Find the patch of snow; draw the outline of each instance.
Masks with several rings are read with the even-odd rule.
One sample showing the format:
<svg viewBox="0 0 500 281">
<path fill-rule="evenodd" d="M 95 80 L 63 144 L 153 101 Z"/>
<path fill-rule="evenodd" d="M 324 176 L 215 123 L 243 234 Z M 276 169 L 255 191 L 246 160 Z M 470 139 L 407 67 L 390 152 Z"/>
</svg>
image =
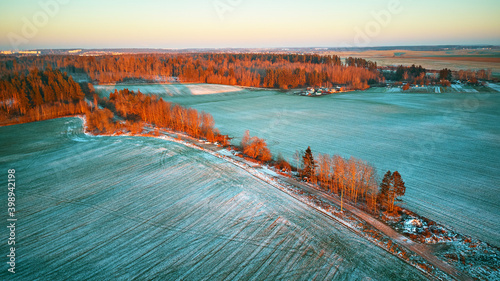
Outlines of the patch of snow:
<svg viewBox="0 0 500 281">
<path fill-rule="evenodd" d="M 110 92 L 114 92 L 115 88 L 117 90 L 128 89 L 135 92 L 139 91 L 144 94 L 154 94 L 163 97 L 185 96 L 194 95 L 207 95 L 224 93 L 237 92 L 242 90 L 240 87 L 234 86 L 214 84 L 118 84 L 114 85 L 95 85 L 94 88 L 101 96 L 108 96 Z"/>
<path fill-rule="evenodd" d="M 262 171 L 266 174 L 270 176 L 276 177 L 279 176 L 276 172 L 272 170 L 267 166 L 263 166 L 262 169 Z"/>
<path fill-rule="evenodd" d="M 404 223 L 404 226 L 403 233 L 415 233 L 417 232 L 417 228 L 422 228 L 422 221 L 418 220 L 420 219 L 413 218 L 409 218 L 411 219 L 407 219 Z"/>
<path fill-rule="evenodd" d="M 6 100 L 2 100 L 0 101 L 0 105 L 2 105 L 6 104 L 10 106 L 11 104 L 12 106 L 13 100 L 14 99 L 8 99 Z"/>
<path fill-rule="evenodd" d="M 192 95 L 201 95 L 216 94 L 221 93 L 236 92 L 242 90 L 238 87 L 226 85 L 204 84 L 192 84 L 190 85 L 186 85 L 186 88 L 188 88 Z"/>
<path fill-rule="evenodd" d="M 500 92 L 500 85 L 495 83 L 488 82 L 487 84 L 486 82 L 486 86 L 487 86 L 492 89 L 498 92 Z"/>
</svg>

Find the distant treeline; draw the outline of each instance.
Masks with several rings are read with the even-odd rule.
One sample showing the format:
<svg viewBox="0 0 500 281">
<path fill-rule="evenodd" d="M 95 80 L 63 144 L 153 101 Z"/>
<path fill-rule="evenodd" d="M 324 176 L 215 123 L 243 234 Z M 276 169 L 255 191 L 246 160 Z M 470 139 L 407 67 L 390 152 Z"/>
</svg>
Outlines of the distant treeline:
<svg viewBox="0 0 500 281">
<path fill-rule="evenodd" d="M 0 73 L 6 73 L 25 72 L 33 68 L 44 69 L 49 66 L 55 69 L 61 69 L 69 74 L 78 73 L 85 73 L 94 81 L 100 83 L 112 83 L 124 81 L 131 79 L 144 79 L 153 81 L 161 77 L 177 77 L 184 82 L 195 82 L 285 89 L 310 86 L 316 86 L 347 85 L 354 89 L 362 89 L 367 88 L 368 84 L 380 81 L 381 77 L 375 63 L 363 59 L 347 58 L 345 65 L 338 56 L 307 55 L 291 54 L 229 54 L 196 53 L 192 54 L 149 54 L 93 56 L 53 55 L 42 56 L 18 57 L 5 56 L 0 58 Z"/>
<path fill-rule="evenodd" d="M 384 77 L 388 80 L 397 81 L 408 81 L 418 79 L 425 79 L 426 73 L 427 70 L 420 65 L 418 66 L 413 65 L 409 67 L 406 67 L 401 65 L 394 69 L 392 70 L 394 71 L 387 71 L 383 72 Z"/>
<path fill-rule="evenodd" d="M 358 58 L 348 57 L 346 60 L 346 65 L 351 66 L 359 67 L 361 68 L 365 68 L 373 71 L 376 70 L 377 70 L 377 63 L 362 58 Z"/>
<path fill-rule="evenodd" d="M 483 69 L 479 70 L 465 70 L 453 71 L 446 68 L 439 70 L 427 70 L 420 65 L 404 66 L 401 65 L 396 67 L 384 67 L 382 71 L 381 70 L 383 76 L 386 80 L 395 81 L 408 82 L 421 85 L 427 85 L 432 82 L 442 82 L 444 81 L 449 82 L 454 79 L 471 82 L 472 83 L 477 83 L 478 79 L 485 80 L 492 80 L 492 71 Z M 435 74 L 430 76 L 426 74 L 428 73 Z"/>
<path fill-rule="evenodd" d="M 459 80 L 465 81 L 469 81 L 476 84 L 478 79 L 485 80 L 492 80 L 492 70 L 490 69 L 486 70 L 483 69 L 479 70 L 460 70 L 456 73 L 455 78 Z"/>
</svg>

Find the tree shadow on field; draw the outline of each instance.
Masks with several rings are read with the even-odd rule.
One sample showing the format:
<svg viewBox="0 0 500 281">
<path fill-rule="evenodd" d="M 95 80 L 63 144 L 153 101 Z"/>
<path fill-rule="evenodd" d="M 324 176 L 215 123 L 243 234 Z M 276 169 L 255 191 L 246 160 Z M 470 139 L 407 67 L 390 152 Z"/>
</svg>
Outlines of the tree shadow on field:
<svg viewBox="0 0 500 281">
<path fill-rule="evenodd" d="M 174 96 L 189 95 L 193 95 L 193 92 L 186 86 L 182 83 L 178 82 L 172 82 L 171 84 L 167 84 L 163 85 L 164 91 L 164 95 L 170 97 Z"/>
</svg>

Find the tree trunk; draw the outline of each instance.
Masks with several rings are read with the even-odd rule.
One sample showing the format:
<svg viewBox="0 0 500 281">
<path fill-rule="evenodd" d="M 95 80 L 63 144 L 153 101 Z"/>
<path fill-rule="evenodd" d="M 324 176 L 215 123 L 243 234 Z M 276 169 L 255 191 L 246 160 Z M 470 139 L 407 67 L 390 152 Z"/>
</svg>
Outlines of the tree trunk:
<svg viewBox="0 0 500 281">
<path fill-rule="evenodd" d="M 343 210 L 343 199 L 344 189 L 342 189 L 341 192 L 341 213 Z"/>
</svg>

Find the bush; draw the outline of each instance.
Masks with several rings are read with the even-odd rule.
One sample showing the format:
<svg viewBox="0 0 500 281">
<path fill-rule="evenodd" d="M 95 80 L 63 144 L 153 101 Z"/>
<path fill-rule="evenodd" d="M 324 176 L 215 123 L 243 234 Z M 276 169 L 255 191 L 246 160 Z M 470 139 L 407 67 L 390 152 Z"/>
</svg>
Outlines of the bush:
<svg viewBox="0 0 500 281">
<path fill-rule="evenodd" d="M 263 162 L 267 162 L 272 159 L 272 155 L 270 151 L 267 147 L 267 144 L 264 139 L 261 139 L 257 137 L 249 137 L 249 131 L 247 130 L 244 135 L 241 142 L 242 149 L 244 154 L 254 159 L 259 160 Z"/>
<path fill-rule="evenodd" d="M 291 171 L 291 165 L 285 160 L 283 158 L 280 154 L 274 165 L 275 168 L 283 172 L 290 173 Z"/>
</svg>

